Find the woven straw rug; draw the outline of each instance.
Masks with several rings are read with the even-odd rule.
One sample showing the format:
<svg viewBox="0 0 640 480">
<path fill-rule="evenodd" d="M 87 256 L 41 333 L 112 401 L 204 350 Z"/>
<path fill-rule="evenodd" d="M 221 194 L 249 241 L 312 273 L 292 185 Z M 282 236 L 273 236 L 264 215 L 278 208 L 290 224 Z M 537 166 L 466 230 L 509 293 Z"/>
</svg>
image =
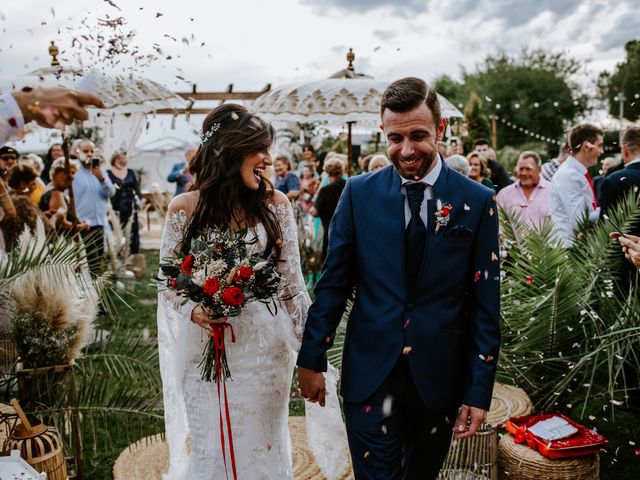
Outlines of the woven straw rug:
<svg viewBox="0 0 640 480">
<path fill-rule="evenodd" d="M 166 444 L 159 435 L 147 437 L 131 445 L 123 451 L 116 461 L 113 470 L 114 480 L 160 480 L 163 472 L 168 469 L 168 452 Z M 313 455 L 306 445 L 306 430 L 304 417 L 289 417 L 289 423 L 293 452 L 293 461 L 294 479 L 299 480 L 324 480 L 316 464 Z M 351 472 L 346 472 L 339 480 L 350 480 L 354 477 Z"/>
</svg>

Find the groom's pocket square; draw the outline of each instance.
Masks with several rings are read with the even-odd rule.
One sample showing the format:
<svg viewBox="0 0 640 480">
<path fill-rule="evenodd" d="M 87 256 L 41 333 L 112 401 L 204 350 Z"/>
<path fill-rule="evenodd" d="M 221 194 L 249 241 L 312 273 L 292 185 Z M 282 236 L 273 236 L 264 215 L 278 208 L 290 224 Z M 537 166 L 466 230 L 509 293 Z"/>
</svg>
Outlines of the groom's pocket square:
<svg viewBox="0 0 640 480">
<path fill-rule="evenodd" d="M 445 238 L 465 238 L 469 237 L 473 234 L 472 230 L 467 227 L 463 225 L 460 225 L 452 227 L 445 232 Z"/>
</svg>

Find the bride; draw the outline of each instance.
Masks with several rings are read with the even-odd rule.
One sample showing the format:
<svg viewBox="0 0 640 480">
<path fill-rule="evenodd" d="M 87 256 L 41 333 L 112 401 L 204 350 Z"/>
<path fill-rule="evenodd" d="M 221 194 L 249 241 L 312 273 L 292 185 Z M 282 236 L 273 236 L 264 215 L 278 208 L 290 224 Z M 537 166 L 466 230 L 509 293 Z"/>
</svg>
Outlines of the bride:
<svg viewBox="0 0 640 480">
<path fill-rule="evenodd" d="M 239 316 L 226 319 L 234 328 L 235 342 L 226 328 L 226 353 L 233 380 L 227 380 L 228 398 L 238 479 L 293 479 L 288 424 L 288 406 L 294 362 L 294 350 L 298 350 L 310 301 L 300 267 L 296 225 L 289 199 L 273 188 L 263 172 L 272 162 L 268 150 L 274 141 L 275 129 L 239 105 L 223 104 L 210 112 L 204 120 L 202 142 L 190 167 L 195 179 L 195 189 L 177 197 L 171 202 L 164 227 L 160 254 L 162 258 L 175 256 L 175 251 L 188 253 L 191 240 L 204 229 L 215 226 L 236 231 L 247 229 L 248 239 L 259 239 L 253 247 L 260 253 L 274 251 L 278 254 L 278 269 L 284 280 L 280 304 L 275 315 L 261 302 L 250 302 Z M 169 291 L 159 291 L 158 313 L 159 354 L 164 396 L 166 433 L 170 454 L 170 468 L 166 479 L 212 480 L 232 477 L 228 437 L 222 447 L 217 385 L 201 380 L 199 366 L 207 339 L 207 330 L 211 321 L 202 307 L 191 302 L 186 303 Z"/>
</svg>

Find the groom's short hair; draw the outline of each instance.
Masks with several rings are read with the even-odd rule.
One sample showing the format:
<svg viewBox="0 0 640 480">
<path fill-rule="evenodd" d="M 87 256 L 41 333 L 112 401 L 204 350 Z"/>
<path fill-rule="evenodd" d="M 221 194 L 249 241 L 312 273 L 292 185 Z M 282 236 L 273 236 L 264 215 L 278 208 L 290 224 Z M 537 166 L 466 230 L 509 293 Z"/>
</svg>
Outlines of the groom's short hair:
<svg viewBox="0 0 640 480">
<path fill-rule="evenodd" d="M 389 85 L 382 94 L 381 101 L 381 117 L 387 108 L 393 112 L 402 113 L 410 111 L 418 107 L 421 103 L 425 103 L 432 113 L 436 126 L 439 124 L 441 116 L 441 108 L 437 94 L 424 80 L 414 77 L 407 77 L 396 81 Z"/>
</svg>

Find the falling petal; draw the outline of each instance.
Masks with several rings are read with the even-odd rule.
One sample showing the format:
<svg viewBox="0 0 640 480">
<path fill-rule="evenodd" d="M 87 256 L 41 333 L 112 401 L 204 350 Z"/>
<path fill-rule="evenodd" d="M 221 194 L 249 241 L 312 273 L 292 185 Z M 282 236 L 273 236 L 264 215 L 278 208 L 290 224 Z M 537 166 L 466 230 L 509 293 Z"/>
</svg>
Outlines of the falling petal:
<svg viewBox="0 0 640 480">
<path fill-rule="evenodd" d="M 383 401 L 382 408 L 382 413 L 384 417 L 387 417 L 391 415 L 392 411 L 393 401 L 393 397 L 390 395 L 386 395 Z"/>
<path fill-rule="evenodd" d="M 406 345 L 403 349 L 402 354 L 406 356 L 407 355 L 411 352 L 412 348 L 413 347 L 407 346 Z"/>
<path fill-rule="evenodd" d="M 469 211 L 470 209 L 470 208 L 465 202 L 464 206 L 464 210 L 466 211 Z"/>
</svg>

